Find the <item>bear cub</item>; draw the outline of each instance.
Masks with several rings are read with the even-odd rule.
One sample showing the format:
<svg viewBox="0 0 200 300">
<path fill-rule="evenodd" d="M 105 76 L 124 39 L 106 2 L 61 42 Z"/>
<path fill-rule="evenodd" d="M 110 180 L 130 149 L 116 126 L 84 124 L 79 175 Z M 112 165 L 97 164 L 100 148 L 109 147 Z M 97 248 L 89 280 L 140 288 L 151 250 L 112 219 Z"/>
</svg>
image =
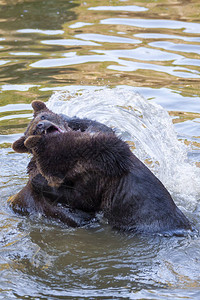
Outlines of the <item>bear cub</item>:
<svg viewBox="0 0 200 300">
<path fill-rule="evenodd" d="M 31 214 L 39 213 L 47 217 L 55 218 L 73 227 L 81 226 L 90 222 L 94 219 L 96 213 L 101 211 L 107 219 L 109 224 L 114 228 L 135 233 L 155 233 L 180 234 L 186 230 L 191 230 L 191 224 L 175 204 L 167 190 L 151 171 L 133 154 L 126 143 L 116 136 L 112 129 L 102 124 L 92 120 L 73 118 L 60 114 L 56 114 L 49 110 L 43 102 L 35 100 L 31 103 L 34 110 L 34 116 L 23 136 L 13 143 L 13 149 L 17 152 L 22 153 L 27 152 L 32 154 L 32 158 L 28 166 L 29 181 L 24 188 L 9 201 L 14 211 Z"/>
</svg>

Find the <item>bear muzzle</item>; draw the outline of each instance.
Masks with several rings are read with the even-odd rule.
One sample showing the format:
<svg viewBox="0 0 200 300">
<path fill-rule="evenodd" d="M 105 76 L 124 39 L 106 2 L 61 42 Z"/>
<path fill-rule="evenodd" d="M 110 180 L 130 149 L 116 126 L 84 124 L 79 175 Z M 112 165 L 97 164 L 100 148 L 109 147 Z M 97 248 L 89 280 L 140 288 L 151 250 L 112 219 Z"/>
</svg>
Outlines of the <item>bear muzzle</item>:
<svg viewBox="0 0 200 300">
<path fill-rule="evenodd" d="M 43 134 L 47 135 L 45 134 L 56 133 L 63 133 L 64 131 L 64 130 L 53 123 L 49 121 L 45 120 L 46 121 L 39 122 L 36 126 L 36 130 L 35 128 L 34 134 Z"/>
</svg>

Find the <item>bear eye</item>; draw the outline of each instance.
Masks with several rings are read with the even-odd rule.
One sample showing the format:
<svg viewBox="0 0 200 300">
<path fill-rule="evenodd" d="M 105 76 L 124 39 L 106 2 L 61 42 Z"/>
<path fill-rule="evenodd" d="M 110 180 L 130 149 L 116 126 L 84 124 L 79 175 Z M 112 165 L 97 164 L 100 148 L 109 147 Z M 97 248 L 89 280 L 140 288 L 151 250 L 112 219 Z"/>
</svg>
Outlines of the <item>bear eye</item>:
<svg viewBox="0 0 200 300">
<path fill-rule="evenodd" d="M 41 117 L 41 120 L 45 120 L 46 118 L 43 114 Z"/>
</svg>

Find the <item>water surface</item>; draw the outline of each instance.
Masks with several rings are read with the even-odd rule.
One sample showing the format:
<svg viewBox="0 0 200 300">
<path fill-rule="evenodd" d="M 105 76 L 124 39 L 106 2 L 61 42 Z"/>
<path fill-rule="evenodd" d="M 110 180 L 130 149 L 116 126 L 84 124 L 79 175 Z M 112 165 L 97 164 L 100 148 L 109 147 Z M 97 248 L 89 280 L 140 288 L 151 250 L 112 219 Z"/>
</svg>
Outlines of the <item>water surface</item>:
<svg viewBox="0 0 200 300">
<path fill-rule="evenodd" d="M 199 231 L 200 197 L 199 169 L 200 163 L 200 46 L 199 1 L 141 1 L 134 3 L 130 1 L 63 1 L 12 0 L 14 1 L 0 1 L 0 177 L 1 206 L 0 217 L 1 222 L 0 247 L 0 299 L 200 299 L 200 293 L 200 248 L 199 235 L 167 238 L 159 237 L 139 237 L 121 234 L 112 230 L 102 218 L 100 224 L 73 230 L 51 220 L 44 220 L 39 216 L 35 219 L 15 215 L 9 208 L 6 202 L 8 198 L 23 187 L 27 181 L 26 166 L 30 157 L 12 152 L 10 146 L 24 131 L 32 115 L 30 103 L 35 99 L 47 100 L 52 96 L 48 104 L 54 111 L 96 119 L 116 128 L 118 134 L 129 143 L 133 152 L 150 167 L 168 188 L 177 204 Z M 144 98 L 134 93 L 139 92 Z"/>
</svg>

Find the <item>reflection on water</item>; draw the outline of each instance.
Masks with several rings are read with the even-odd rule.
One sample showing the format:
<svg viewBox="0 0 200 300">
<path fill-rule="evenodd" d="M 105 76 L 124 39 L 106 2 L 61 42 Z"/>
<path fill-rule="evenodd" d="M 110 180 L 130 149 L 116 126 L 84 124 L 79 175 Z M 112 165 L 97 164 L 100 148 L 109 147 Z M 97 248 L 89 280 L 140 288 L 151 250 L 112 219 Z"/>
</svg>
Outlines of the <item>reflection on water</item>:
<svg viewBox="0 0 200 300">
<path fill-rule="evenodd" d="M 32 115 L 30 103 L 33 99 L 48 100 L 54 90 L 61 91 L 69 90 L 74 99 L 68 103 L 70 109 L 69 114 L 80 114 L 107 122 L 120 130 L 124 130 L 124 137 L 141 157 L 160 176 L 172 193 L 174 198 L 199 230 L 200 213 L 199 200 L 199 170 L 195 165 L 200 166 L 200 93 L 199 88 L 200 66 L 200 46 L 199 1 L 139 1 L 133 5 L 133 1 L 76 1 L 60 0 L 56 1 L 20 0 L 6 1 L 0 0 L 0 181 L 1 203 L 0 218 L 1 222 L 0 253 L 0 298 L 5 299 L 166 299 L 199 299 L 199 257 L 200 253 L 199 237 L 176 238 L 164 239 L 160 237 L 140 237 L 128 236 L 112 231 L 103 219 L 99 225 L 73 230 L 40 218 L 30 219 L 15 215 L 9 209 L 6 203 L 7 198 L 23 187 L 27 179 L 26 166 L 29 159 L 27 155 L 13 153 L 9 144 L 17 139 L 24 130 Z M 152 99 L 169 111 L 174 124 L 173 128 L 165 111 L 157 109 L 145 100 L 140 101 L 132 96 L 135 90 L 139 92 L 147 99 Z M 180 151 L 174 129 L 178 132 L 178 138 L 187 145 L 188 155 Z M 54 110 L 62 95 L 58 94 L 48 103 L 54 103 Z M 140 130 L 140 124 L 147 125 L 147 131 Z M 132 106 L 140 109 L 133 113 Z M 118 103 L 118 108 L 113 111 L 114 104 Z M 102 87 L 119 87 L 111 90 Z M 83 90 L 82 94 L 76 95 L 78 90 Z M 160 166 L 156 164 L 158 159 Z"/>
<path fill-rule="evenodd" d="M 28 29 L 21 29 L 17 30 L 17 32 L 22 33 L 26 33 L 30 34 L 31 33 L 35 33 L 47 35 L 61 35 L 65 32 L 62 30 L 46 30 L 36 29 L 32 29 L 26 28 Z"/>
<path fill-rule="evenodd" d="M 181 44 L 177 44 L 170 42 L 152 42 L 154 43 L 149 43 L 150 46 L 155 47 L 162 48 L 166 50 L 178 51 L 183 52 L 196 53 L 200 53 L 200 46 L 196 45 L 189 45 Z"/>
<path fill-rule="evenodd" d="M 178 29 L 184 29 L 183 32 L 190 33 L 195 33 L 199 31 L 200 29 L 200 24 L 196 23 L 185 22 L 170 20 L 157 19 L 157 20 L 138 19 L 120 18 L 111 18 L 102 20 L 101 21 L 102 24 L 123 25 L 146 28 L 157 28 Z"/>
<path fill-rule="evenodd" d="M 141 43 L 141 41 L 133 39 L 121 37 L 117 37 L 109 35 L 95 34 L 89 33 L 91 34 L 78 34 L 74 36 L 76 37 L 85 40 L 91 40 L 99 42 L 117 43 L 121 43 L 126 44 L 124 43 L 132 44 Z"/>
<path fill-rule="evenodd" d="M 126 5 L 122 6 L 118 5 L 116 6 L 103 6 L 89 7 L 88 10 L 106 11 L 119 11 L 119 12 L 123 11 L 136 12 L 141 11 L 145 11 L 149 9 L 144 7 L 132 5 Z"/>
<path fill-rule="evenodd" d="M 62 26 L 63 22 L 71 21 L 76 18 L 76 13 L 71 9 L 78 5 L 72 2 L 74 1 L 57 0 L 56 3 L 52 0 L 42 1 L 37 0 L 33 1 L 21 1 L 16 0 L 12 1 L 1 1 L 1 6 L 0 19 L 1 17 L 0 28 L 1 30 L 9 35 L 10 30 L 28 29 L 32 28 L 37 29 L 52 30 L 58 29 Z"/>
<path fill-rule="evenodd" d="M 148 39 L 170 39 L 168 40 L 173 39 L 179 39 L 190 42 L 200 42 L 200 37 L 190 37 L 168 34 L 152 33 L 145 33 L 143 34 L 135 34 L 134 36 L 139 38 Z"/>
</svg>

